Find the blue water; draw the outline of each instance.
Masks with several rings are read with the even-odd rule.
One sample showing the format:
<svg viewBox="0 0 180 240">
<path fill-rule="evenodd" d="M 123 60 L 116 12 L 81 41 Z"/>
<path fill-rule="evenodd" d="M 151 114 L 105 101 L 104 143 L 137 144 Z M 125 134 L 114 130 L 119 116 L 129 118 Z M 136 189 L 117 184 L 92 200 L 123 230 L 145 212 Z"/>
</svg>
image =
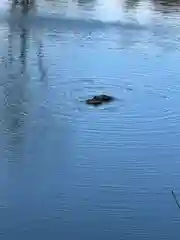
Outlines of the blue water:
<svg viewBox="0 0 180 240">
<path fill-rule="evenodd" d="M 0 167 L 0 239 L 6 240 L 53 239 L 97 239 L 101 240 L 118 239 L 122 240 L 169 239 L 178 240 L 180 235 L 180 212 L 170 191 L 174 190 L 180 202 L 180 109 L 179 105 L 180 79 L 179 59 L 180 55 L 180 20 L 178 14 L 178 5 L 170 7 L 153 2 L 136 2 L 136 6 L 118 1 L 79 1 L 40 1 L 26 13 L 22 14 L 19 8 L 11 9 L 10 3 L 4 0 L 0 8 Z M 100 93 L 110 94 L 118 99 L 112 103 L 95 108 L 84 104 L 87 98 Z"/>
</svg>

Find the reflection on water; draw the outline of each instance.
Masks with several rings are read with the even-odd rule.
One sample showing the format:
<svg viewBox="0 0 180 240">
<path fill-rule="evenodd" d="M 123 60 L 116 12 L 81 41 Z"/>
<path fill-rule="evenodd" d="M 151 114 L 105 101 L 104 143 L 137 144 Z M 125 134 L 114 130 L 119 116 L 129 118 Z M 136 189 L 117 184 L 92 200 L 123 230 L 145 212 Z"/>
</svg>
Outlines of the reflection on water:
<svg viewBox="0 0 180 240">
<path fill-rule="evenodd" d="M 74 17 L 78 17 L 98 19 L 105 21 L 121 20 L 125 17 L 132 17 L 133 13 L 132 9 L 138 11 L 138 15 L 145 14 L 141 10 L 144 5 L 147 7 L 142 10 L 147 11 L 151 11 L 151 17 L 157 11 L 165 13 L 168 12 L 178 12 L 179 6 L 179 0 L 167 1 L 169 0 L 154 0 L 150 1 L 138 0 L 110 0 L 112 1 L 107 0 L 101 1 L 103 0 L 85 0 L 77 1 L 79 0 L 59 1 L 42 1 L 38 1 L 38 3 L 40 13 L 44 9 L 50 8 L 49 13 L 58 14 L 62 14 L 63 16 Z"/>
<path fill-rule="evenodd" d="M 28 66 L 28 49 L 30 48 L 29 43 L 30 35 L 29 31 L 29 27 L 22 22 L 24 18 L 30 9 L 29 6 L 27 7 L 20 12 L 21 17 L 17 25 L 11 24 L 9 25 L 8 44 L 8 50 L 6 59 L 7 63 L 6 67 L 7 69 L 7 76 L 4 76 L 4 112 L 4 116 L 5 128 L 9 133 L 10 140 L 9 144 L 10 148 L 16 145 L 22 147 L 26 140 L 25 124 L 28 113 L 27 109 L 28 103 L 28 86 L 30 78 Z M 46 70 L 44 69 L 42 57 L 43 58 L 42 52 L 43 44 L 37 41 L 37 49 L 39 49 L 36 54 L 37 58 L 37 64 L 39 71 L 41 81 L 45 77 Z M 11 14 L 17 14 L 15 5 L 11 10 Z M 30 7 L 34 7 L 32 4 Z"/>
<path fill-rule="evenodd" d="M 9 7 L 9 16 L 0 22 L 0 53 L 2 57 L 0 68 L 0 191 L 0 237 L 5 240 L 9 240 L 14 238 L 27 240 L 36 238 L 43 239 L 101 239 L 171 239 L 178 240 L 180 234 L 178 210 L 171 196 L 171 191 L 174 187 L 178 199 L 180 198 L 179 183 L 180 127 L 179 92 L 179 38 L 180 34 L 179 15 L 157 10 L 157 1 L 95 1 L 64 1 L 42 0 L 24 9 L 16 5 Z M 86 106 L 83 101 L 88 97 L 101 92 L 115 96 L 118 100 L 111 104 L 96 108 Z M 139 28 L 140 23 L 145 28 Z"/>
<path fill-rule="evenodd" d="M 103 9 L 107 12 L 104 12 L 104 20 L 106 17 L 108 13 L 108 15 L 112 12 L 116 13 L 119 9 L 119 13 L 121 14 L 122 10 L 132 10 L 132 8 L 138 8 L 145 3 L 148 3 L 149 7 L 151 4 L 152 11 L 155 10 L 161 11 L 165 13 L 168 12 L 174 11 L 175 12 L 179 11 L 179 0 L 153 0 L 149 1 L 139 0 L 110 0 L 112 1 L 106 0 L 104 1 L 98 0 L 45 0 L 33 1 L 31 0 L 31 5 L 38 5 L 39 10 L 42 11 L 46 11 L 48 8 L 50 13 L 61 13 L 66 15 L 67 14 L 71 14 L 74 16 L 81 15 L 83 11 L 84 12 L 88 15 L 92 15 L 93 13 L 93 17 L 98 18 L 99 14 L 97 10 L 99 9 Z M 13 7 L 17 7 L 18 1 L 16 0 L 9 1 L 7 0 L 1 0 L 0 7 L 2 9 L 6 9 L 9 4 L 7 3 L 11 3 Z M 27 8 L 27 5 L 24 5 L 24 9 Z M 106 10 L 106 9 L 110 11 L 106 11 Z M 85 17 L 85 13 L 83 16 Z M 89 13 L 92 12 L 91 14 Z"/>
<path fill-rule="evenodd" d="M 26 62 L 27 54 L 26 56 L 27 48 L 27 33 L 25 29 L 21 29 L 17 32 L 13 30 L 10 25 L 8 37 L 8 50 L 7 63 L 8 61 L 7 68 L 7 75 L 4 81 L 5 82 L 4 89 L 4 107 L 5 128 L 9 131 L 9 135 L 13 142 L 9 145 L 13 147 L 16 141 L 18 145 L 24 142 L 24 138 L 23 127 L 25 120 L 26 110 L 24 109 L 26 101 L 25 97 L 27 92 L 26 90 L 27 78 L 25 77 L 26 71 Z M 18 54 L 17 50 L 18 47 L 17 43 L 17 37 L 19 37 L 19 43 L 20 45 Z M 14 52 L 14 47 L 17 51 Z M 15 38 L 15 43 L 14 41 Z"/>
</svg>

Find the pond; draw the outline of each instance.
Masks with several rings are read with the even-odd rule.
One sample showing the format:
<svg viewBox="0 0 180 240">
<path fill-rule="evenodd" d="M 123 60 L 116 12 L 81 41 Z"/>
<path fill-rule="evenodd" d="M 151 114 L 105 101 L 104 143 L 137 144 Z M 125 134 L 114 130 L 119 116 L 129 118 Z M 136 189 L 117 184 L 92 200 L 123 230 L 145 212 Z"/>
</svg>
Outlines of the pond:
<svg viewBox="0 0 180 240">
<path fill-rule="evenodd" d="M 73 239 L 118 239 L 122 240 L 169 239 L 178 240 L 180 235 L 180 211 L 171 193 L 173 189 L 180 202 L 180 115 L 179 100 L 180 86 L 179 82 L 180 70 L 179 66 L 180 50 L 180 31 L 179 2 L 171 2 L 170 6 L 167 1 L 122 1 L 118 0 L 60 1 L 55 0 L 39 1 L 24 12 L 19 6 L 11 6 L 9 1 L 3 0 L 0 7 L 0 166 L 0 235 L 3 240 L 20 239 L 60 239 L 64 240 Z M 117 99 L 111 103 L 96 107 L 85 105 L 86 99 L 101 93 L 113 96 Z"/>
</svg>

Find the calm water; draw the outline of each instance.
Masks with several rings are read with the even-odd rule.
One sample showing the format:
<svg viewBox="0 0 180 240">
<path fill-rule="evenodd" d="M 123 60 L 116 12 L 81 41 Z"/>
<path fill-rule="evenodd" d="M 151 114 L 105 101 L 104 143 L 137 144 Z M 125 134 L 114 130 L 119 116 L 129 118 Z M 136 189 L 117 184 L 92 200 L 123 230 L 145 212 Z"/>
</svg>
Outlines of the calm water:
<svg viewBox="0 0 180 240">
<path fill-rule="evenodd" d="M 179 104 L 180 88 L 180 20 L 178 3 L 172 3 L 170 7 L 166 2 L 132 1 L 124 2 L 119 0 L 75 1 L 38 1 L 38 5 L 32 7 L 29 13 L 22 13 L 20 8 L 11 9 L 9 1 L 2 0 L 0 7 L 0 152 L 0 239 L 6 240 L 55 239 L 65 240 L 72 239 L 94 239 L 105 240 L 113 239 L 122 240 L 168 239 L 178 240 L 180 235 L 180 212 L 171 194 L 173 188 L 180 201 L 180 108 Z M 111 104 L 96 108 L 85 105 L 84 100 L 93 94 L 106 93 L 116 97 L 117 101 Z"/>
</svg>

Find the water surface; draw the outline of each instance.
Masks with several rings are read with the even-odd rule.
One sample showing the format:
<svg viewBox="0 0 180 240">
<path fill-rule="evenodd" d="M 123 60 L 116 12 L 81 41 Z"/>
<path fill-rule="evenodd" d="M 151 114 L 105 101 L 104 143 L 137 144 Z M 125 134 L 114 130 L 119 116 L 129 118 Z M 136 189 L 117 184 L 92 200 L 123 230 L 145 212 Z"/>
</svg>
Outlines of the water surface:
<svg viewBox="0 0 180 240">
<path fill-rule="evenodd" d="M 25 14 L 18 8 L 12 8 L 6 0 L 1 3 L 0 34 L 0 187 L 0 227 L 1 239 L 8 239 L 91 239 L 179 239 L 180 229 L 180 213 L 171 194 L 173 188 L 180 200 L 179 179 L 180 133 L 179 86 L 179 49 L 180 23 L 178 13 L 179 6 L 177 2 L 169 6 L 165 2 L 111 1 L 40 1 Z M 99 92 L 115 96 L 118 100 L 110 104 L 95 108 L 85 105 L 84 100 Z"/>
</svg>

